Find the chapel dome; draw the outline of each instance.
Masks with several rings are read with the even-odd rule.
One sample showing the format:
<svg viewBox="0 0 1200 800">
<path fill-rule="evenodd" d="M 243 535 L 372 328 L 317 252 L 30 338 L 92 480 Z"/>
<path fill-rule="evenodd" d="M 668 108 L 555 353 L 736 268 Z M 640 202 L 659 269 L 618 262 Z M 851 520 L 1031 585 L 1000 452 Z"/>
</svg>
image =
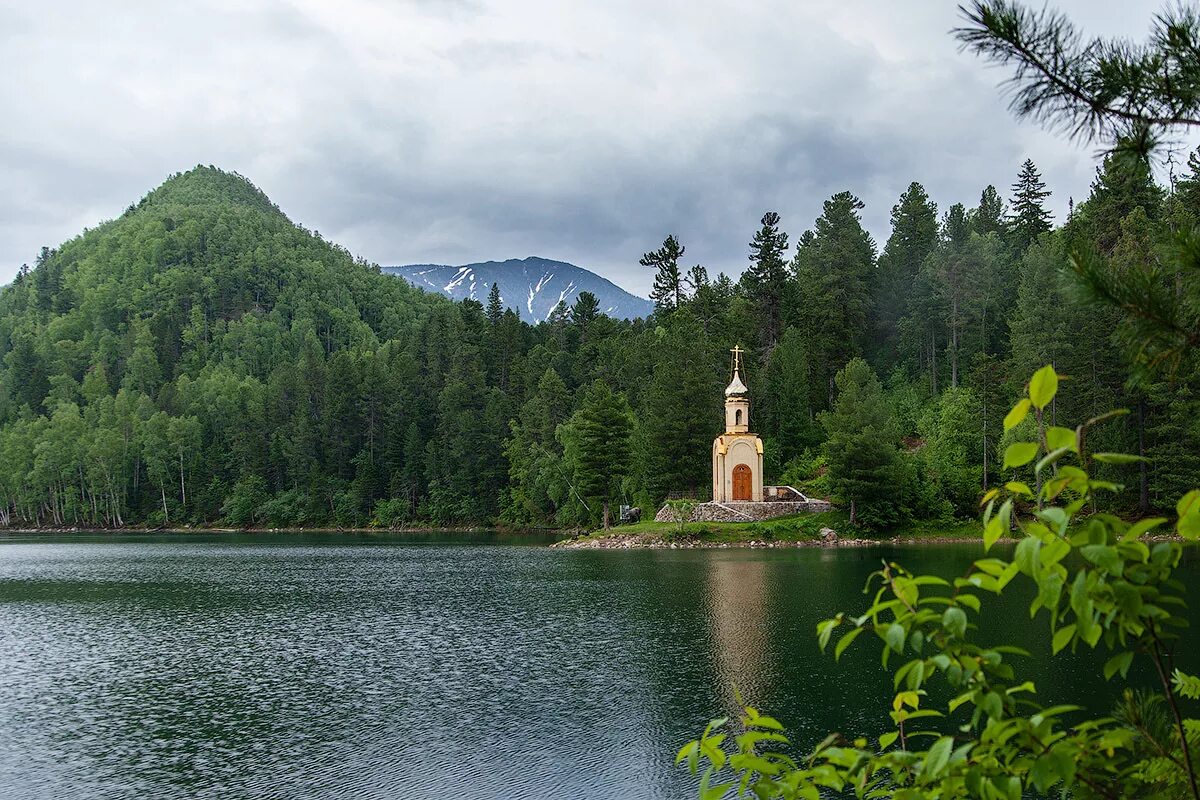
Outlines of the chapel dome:
<svg viewBox="0 0 1200 800">
<path fill-rule="evenodd" d="M 725 390 L 725 396 L 728 397 L 744 395 L 748 394 L 748 389 L 742 381 L 739 372 L 735 371 L 731 382 Z"/>
</svg>

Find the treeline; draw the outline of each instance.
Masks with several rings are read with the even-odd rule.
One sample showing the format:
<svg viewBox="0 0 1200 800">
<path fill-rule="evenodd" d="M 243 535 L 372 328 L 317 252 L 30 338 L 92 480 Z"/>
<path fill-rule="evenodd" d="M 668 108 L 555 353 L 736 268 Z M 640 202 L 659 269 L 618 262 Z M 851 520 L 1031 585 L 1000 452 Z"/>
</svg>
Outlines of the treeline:
<svg viewBox="0 0 1200 800">
<path fill-rule="evenodd" d="M 1106 160 L 1087 199 L 1056 229 L 1045 206 L 1047 191 L 1031 162 L 1022 167 L 1008 202 L 988 186 L 976 206 L 939 209 L 919 184 L 912 184 L 893 208 L 891 235 L 880 252 L 860 223 L 860 200 L 839 192 L 792 245 L 777 214 L 768 213 L 749 244 L 750 265 L 738 281 L 691 265 L 675 236 L 641 259 L 655 275 L 655 316 L 633 322 L 608 318 L 587 292 L 539 325 L 524 324 L 493 292 L 487 304 L 426 295 L 291 222 L 247 180 L 206 166 L 175 176 L 118 218 L 42 254 L 0 294 L 0 507 L 7 524 L 84 525 L 219 523 L 233 525 L 594 524 L 618 501 L 653 508 L 670 494 L 706 496 L 730 346 L 748 348 L 753 427 L 767 440 L 767 478 L 835 496 L 869 525 L 970 514 L 983 486 L 1003 480 L 1001 418 L 1034 366 L 1052 362 L 1065 380 L 1052 413 L 1077 420 L 1122 404 L 1135 412 L 1106 428 L 1104 448 L 1159 456 L 1197 451 L 1195 375 L 1180 369 L 1169 386 L 1132 372 L 1119 312 L 1092 305 L 1075 290 L 1067 254 L 1086 247 L 1115 271 L 1138 269 L 1174 231 L 1200 216 L 1200 163 L 1189 175 L 1165 192 L 1140 164 Z M 1130 507 L 1164 505 L 1198 480 L 1193 458 L 1164 458 L 1145 466 L 1109 465 Z"/>
</svg>

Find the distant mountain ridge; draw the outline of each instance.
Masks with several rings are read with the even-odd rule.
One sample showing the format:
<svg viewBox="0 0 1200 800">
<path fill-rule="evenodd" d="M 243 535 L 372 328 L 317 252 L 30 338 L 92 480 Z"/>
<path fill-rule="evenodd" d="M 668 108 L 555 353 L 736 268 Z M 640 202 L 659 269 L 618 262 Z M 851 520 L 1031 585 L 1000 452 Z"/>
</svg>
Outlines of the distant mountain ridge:
<svg viewBox="0 0 1200 800">
<path fill-rule="evenodd" d="M 527 258 L 483 262 L 457 266 L 432 264 L 418 264 L 381 267 L 383 272 L 403 278 L 411 284 L 426 291 L 442 293 L 457 300 L 469 298 L 486 303 L 492 283 L 497 283 L 503 305 L 514 310 L 523 320 L 536 323 L 547 319 L 560 301 L 572 306 L 581 291 L 588 291 L 596 296 L 601 310 L 609 316 L 629 319 L 648 316 L 655 308 L 649 300 L 632 294 L 593 272 L 566 262 L 532 256 Z"/>
</svg>

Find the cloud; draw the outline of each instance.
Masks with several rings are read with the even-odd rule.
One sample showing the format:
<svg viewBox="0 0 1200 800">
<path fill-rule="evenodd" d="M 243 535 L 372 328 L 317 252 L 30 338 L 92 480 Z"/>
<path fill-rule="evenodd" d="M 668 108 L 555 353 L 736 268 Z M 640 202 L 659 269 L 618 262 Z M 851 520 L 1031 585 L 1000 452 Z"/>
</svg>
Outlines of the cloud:
<svg viewBox="0 0 1200 800">
<path fill-rule="evenodd" d="M 737 274 L 745 264 L 746 246 L 764 210 L 778 210 L 793 238 L 812 224 L 827 196 L 848 189 L 865 201 L 864 222 L 882 245 L 891 206 L 912 179 L 922 181 L 943 209 L 955 202 L 974 203 L 988 182 L 1005 194 L 1021 160 L 1030 155 L 1045 172 L 1060 217 L 1070 196 L 1086 196 L 1095 154 L 1011 117 L 995 85 L 1005 76 L 957 50 L 947 31 L 957 22 L 954 3 L 758 2 L 570 4 L 541 0 L 235 2 L 220 0 L 148 5 L 122 15 L 83 0 L 50 4 L 0 4 L 0 41 L 12 70 L 0 90 L 6 121 L 0 139 L 0 277 L 5 282 L 39 250 L 115 215 L 174 171 L 209 162 L 248 175 L 296 220 L 378 263 L 458 262 L 538 255 L 572 261 L 643 293 L 651 282 L 637 258 L 675 232 L 688 248 L 688 261 Z M 1061 6 L 1091 31 L 1141 36 L 1157 6 L 1074 0 Z"/>
</svg>

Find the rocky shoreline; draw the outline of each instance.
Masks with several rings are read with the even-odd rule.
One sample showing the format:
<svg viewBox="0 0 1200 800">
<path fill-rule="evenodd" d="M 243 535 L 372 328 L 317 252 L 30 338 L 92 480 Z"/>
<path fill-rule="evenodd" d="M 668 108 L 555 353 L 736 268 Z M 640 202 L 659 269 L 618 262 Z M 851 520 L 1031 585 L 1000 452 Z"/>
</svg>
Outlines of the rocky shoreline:
<svg viewBox="0 0 1200 800">
<path fill-rule="evenodd" d="M 564 549 L 653 549 L 657 550 L 676 549 L 782 549 L 805 548 L 860 548 L 912 544 L 950 544 L 981 543 L 983 537 L 896 537 L 885 539 L 852 539 L 842 538 L 832 541 L 817 539 L 782 541 L 752 540 L 729 542 L 708 541 L 694 538 L 684 538 L 673 540 L 639 534 L 614 534 L 602 537 L 581 537 L 554 542 L 550 547 Z"/>
</svg>

